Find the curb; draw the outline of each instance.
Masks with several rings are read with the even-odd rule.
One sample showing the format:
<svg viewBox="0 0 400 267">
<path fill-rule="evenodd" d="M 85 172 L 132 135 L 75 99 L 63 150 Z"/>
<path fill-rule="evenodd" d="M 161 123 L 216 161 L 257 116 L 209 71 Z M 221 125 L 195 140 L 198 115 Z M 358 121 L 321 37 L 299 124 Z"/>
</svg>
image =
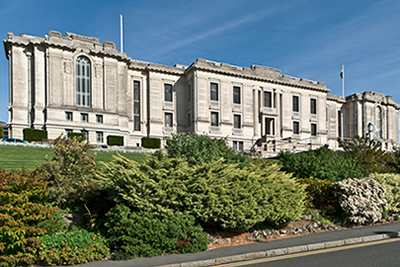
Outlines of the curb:
<svg viewBox="0 0 400 267">
<path fill-rule="evenodd" d="M 262 251 L 230 256 L 204 260 L 187 262 L 158 266 L 159 267 L 198 267 L 207 266 L 215 264 L 220 264 L 241 261 L 254 259 L 268 257 L 279 256 L 288 254 L 304 252 L 318 250 L 322 249 L 362 243 L 376 241 L 380 240 L 393 238 L 400 237 L 400 231 L 395 234 L 379 234 L 341 240 L 320 243 L 316 243 L 305 245 Z"/>
</svg>

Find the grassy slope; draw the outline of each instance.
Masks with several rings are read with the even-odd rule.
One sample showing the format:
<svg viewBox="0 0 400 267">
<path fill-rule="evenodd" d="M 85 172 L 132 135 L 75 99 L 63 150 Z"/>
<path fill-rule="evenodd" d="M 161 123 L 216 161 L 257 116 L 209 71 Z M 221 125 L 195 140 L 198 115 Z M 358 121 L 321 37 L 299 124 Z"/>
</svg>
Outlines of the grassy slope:
<svg viewBox="0 0 400 267">
<path fill-rule="evenodd" d="M 21 147 L 23 146 L 3 146 L 3 144 L 0 148 L 0 167 L 8 170 L 15 169 L 19 169 L 24 166 L 28 170 L 33 170 L 37 166 L 41 164 L 45 160 L 46 154 L 50 160 L 54 155 L 51 149 L 49 148 Z M 112 155 L 115 155 L 116 153 L 101 152 L 97 152 L 96 164 L 100 164 L 101 161 L 108 162 L 112 160 Z M 146 159 L 146 154 L 132 153 L 121 153 L 124 157 L 140 162 Z"/>
</svg>

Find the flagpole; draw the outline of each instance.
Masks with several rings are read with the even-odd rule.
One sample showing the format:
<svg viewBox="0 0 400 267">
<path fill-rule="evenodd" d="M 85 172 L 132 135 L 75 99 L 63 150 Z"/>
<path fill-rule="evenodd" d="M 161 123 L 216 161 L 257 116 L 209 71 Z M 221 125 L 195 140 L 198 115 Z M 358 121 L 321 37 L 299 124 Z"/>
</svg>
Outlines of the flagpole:
<svg viewBox="0 0 400 267">
<path fill-rule="evenodd" d="M 345 89 L 344 88 L 344 76 L 345 78 L 344 71 L 344 63 L 342 66 L 342 96 L 345 97 L 345 92 L 344 94 Z"/>
<path fill-rule="evenodd" d="M 122 54 L 123 52 L 123 17 L 121 13 L 120 18 L 120 48 Z"/>
</svg>

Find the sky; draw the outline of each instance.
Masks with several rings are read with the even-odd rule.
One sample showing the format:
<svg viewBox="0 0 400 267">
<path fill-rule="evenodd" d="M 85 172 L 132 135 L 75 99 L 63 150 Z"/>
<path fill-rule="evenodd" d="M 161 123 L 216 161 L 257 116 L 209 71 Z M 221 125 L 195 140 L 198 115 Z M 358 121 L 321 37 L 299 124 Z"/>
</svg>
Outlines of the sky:
<svg viewBox="0 0 400 267">
<path fill-rule="evenodd" d="M 7 33 L 11 32 L 17 35 L 21 33 L 42 37 L 52 30 L 61 32 L 65 36 L 65 32 L 100 38 L 100 43 L 111 40 L 120 50 L 120 14 L 124 16 L 124 52 L 133 59 L 173 66 L 177 63 L 187 65 L 200 58 L 246 67 L 253 65 L 267 66 L 281 70 L 282 74 L 326 83 L 332 94 L 342 95 L 342 82 L 340 75 L 343 64 L 345 69 L 345 95 L 366 91 L 373 91 L 393 96 L 394 101 L 400 104 L 400 0 L 372 0 L 288 0 L 284 1 L 258 0 L 203 0 L 199 1 L 183 0 L 122 0 L 108 1 L 70 0 L 66 1 L 42 0 L 19 0 L 7 1 L 3 0 L 0 11 L 0 34 L 3 40 L 7 38 Z M 0 121 L 8 122 L 8 62 L 3 49 L 3 55 L 0 59 Z"/>
</svg>

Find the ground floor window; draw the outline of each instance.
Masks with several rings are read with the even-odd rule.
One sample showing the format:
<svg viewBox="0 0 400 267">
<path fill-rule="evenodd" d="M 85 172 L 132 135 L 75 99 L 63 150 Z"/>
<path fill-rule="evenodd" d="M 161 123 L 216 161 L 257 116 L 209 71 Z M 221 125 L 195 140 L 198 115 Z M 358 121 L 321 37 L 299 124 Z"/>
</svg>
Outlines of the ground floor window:
<svg viewBox="0 0 400 267">
<path fill-rule="evenodd" d="M 317 136 L 317 124 L 313 123 L 311 123 L 311 136 Z"/>
<path fill-rule="evenodd" d="M 96 139 L 97 143 L 103 143 L 104 141 L 104 139 L 103 132 L 96 132 Z"/>
<path fill-rule="evenodd" d="M 243 151 L 244 149 L 243 142 L 241 141 L 233 141 L 233 149 L 237 151 Z"/>
</svg>

